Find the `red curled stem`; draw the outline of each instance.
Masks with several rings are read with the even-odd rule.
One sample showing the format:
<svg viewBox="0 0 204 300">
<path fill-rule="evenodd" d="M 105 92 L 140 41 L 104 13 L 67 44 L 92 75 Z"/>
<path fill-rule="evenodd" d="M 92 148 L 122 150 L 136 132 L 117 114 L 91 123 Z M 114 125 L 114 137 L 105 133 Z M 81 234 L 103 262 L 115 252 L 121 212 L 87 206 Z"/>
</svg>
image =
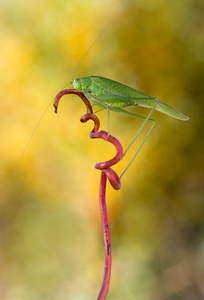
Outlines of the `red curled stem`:
<svg viewBox="0 0 204 300">
<path fill-rule="evenodd" d="M 111 270 L 111 246 L 109 225 L 106 204 L 106 184 L 108 179 L 112 187 L 117 190 L 120 189 L 121 185 L 120 179 L 116 172 L 110 168 L 122 159 L 123 155 L 123 150 L 122 146 L 118 140 L 114 137 L 110 135 L 105 131 L 98 131 L 100 126 L 100 122 L 97 116 L 93 114 L 91 105 L 89 101 L 82 92 L 72 89 L 67 89 L 59 92 L 56 96 L 53 104 L 55 108 L 55 112 L 57 113 L 58 103 L 62 96 L 66 94 L 75 94 L 79 96 L 85 104 L 87 111 L 87 113 L 81 117 L 80 121 L 84 123 L 89 120 L 93 120 L 94 126 L 90 134 L 90 138 L 100 138 L 114 145 L 116 149 L 116 153 L 115 157 L 107 161 L 98 163 L 95 164 L 95 168 L 101 170 L 101 175 L 99 193 L 99 201 L 103 233 L 104 242 L 105 258 L 104 271 L 103 280 L 100 292 L 98 296 L 97 300 L 105 300 L 108 292 L 110 282 Z"/>
<path fill-rule="evenodd" d="M 105 300 L 108 292 L 110 282 L 111 270 L 111 249 L 110 232 L 109 227 L 108 216 L 106 206 L 106 183 L 108 178 L 110 183 L 113 188 L 117 190 L 121 188 L 121 183 L 119 177 L 114 170 L 109 167 L 112 166 L 122 159 L 123 155 L 123 150 L 122 146 L 118 140 L 114 137 L 110 135 L 105 131 L 98 131 L 100 125 L 99 120 L 97 116 L 92 114 L 87 114 L 81 117 L 81 122 L 86 122 L 91 119 L 94 121 L 94 127 L 90 134 L 90 138 L 100 138 L 113 144 L 116 148 L 116 154 L 114 158 L 108 161 L 95 164 L 95 168 L 101 170 L 101 176 L 99 192 L 99 201 L 101 217 L 104 242 L 105 261 L 104 266 L 104 271 L 103 280 L 100 292 L 98 296 L 97 300 Z"/>
<path fill-rule="evenodd" d="M 112 143 L 116 148 L 116 152 L 117 150 L 116 156 L 112 159 L 108 161 L 95 164 L 95 168 L 101 170 L 106 169 L 112 166 L 122 159 L 123 155 L 123 149 L 121 143 L 114 137 L 110 135 L 105 131 L 98 131 L 99 129 L 100 124 L 99 120 L 97 116 L 93 114 L 87 114 L 83 116 L 82 116 L 80 120 L 82 122 L 86 122 L 91 119 L 94 121 L 94 127 L 90 134 L 90 138 L 101 138 L 106 141 Z"/>
<path fill-rule="evenodd" d="M 94 121 L 94 126 L 90 134 L 98 132 L 100 126 L 100 122 L 97 116 L 91 113 L 92 114 L 87 114 L 82 116 L 80 119 L 81 122 L 84 123 L 91 119 Z"/>
<path fill-rule="evenodd" d="M 55 97 L 53 103 L 53 105 L 55 109 L 55 113 L 57 113 L 58 107 L 59 102 L 62 96 L 68 94 L 74 94 L 80 97 L 84 103 L 87 109 L 87 114 L 91 114 L 93 113 L 91 104 L 90 104 L 89 100 L 85 97 L 84 93 L 81 92 L 74 89 L 67 89 L 60 91 Z"/>
<path fill-rule="evenodd" d="M 116 148 L 117 153 L 116 154 L 114 158 L 108 161 L 95 164 L 95 168 L 101 170 L 106 169 L 114 165 L 122 159 L 123 155 L 123 150 L 122 146 L 118 140 L 114 137 L 110 135 L 108 135 L 108 133 L 104 131 L 102 131 L 95 133 L 91 133 L 90 136 L 92 138 L 101 138 L 108 142 L 112 143 Z"/>
</svg>

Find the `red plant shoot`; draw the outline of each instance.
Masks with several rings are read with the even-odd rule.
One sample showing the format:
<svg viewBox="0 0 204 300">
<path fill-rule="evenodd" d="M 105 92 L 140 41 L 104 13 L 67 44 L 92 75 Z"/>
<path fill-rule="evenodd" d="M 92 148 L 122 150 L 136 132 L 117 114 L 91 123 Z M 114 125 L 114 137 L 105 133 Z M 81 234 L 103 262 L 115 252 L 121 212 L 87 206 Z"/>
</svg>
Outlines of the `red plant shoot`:
<svg viewBox="0 0 204 300">
<path fill-rule="evenodd" d="M 100 138 L 114 145 L 116 149 L 116 154 L 114 158 L 108 161 L 102 162 L 95 164 L 95 168 L 101 170 L 101 175 L 99 191 L 99 201 L 102 225 L 104 244 L 105 257 L 104 270 L 103 280 L 100 292 L 98 296 L 97 300 L 105 300 L 108 292 L 110 282 L 111 272 L 111 246 L 109 225 L 106 204 L 106 184 L 108 179 L 112 187 L 117 190 L 121 188 L 121 183 L 119 177 L 114 170 L 110 168 L 122 159 L 123 155 L 123 150 L 122 146 L 118 140 L 114 137 L 110 135 L 105 131 L 99 131 L 100 122 L 97 116 L 93 114 L 92 108 L 90 103 L 83 93 L 73 89 L 66 89 L 59 92 L 56 96 L 53 104 L 55 108 L 55 112 L 57 113 L 58 105 L 60 99 L 63 95 L 70 94 L 75 94 L 81 98 L 85 105 L 87 110 L 87 113 L 81 117 L 80 121 L 83 123 L 93 119 L 94 125 L 93 129 L 90 134 L 90 138 Z"/>
</svg>

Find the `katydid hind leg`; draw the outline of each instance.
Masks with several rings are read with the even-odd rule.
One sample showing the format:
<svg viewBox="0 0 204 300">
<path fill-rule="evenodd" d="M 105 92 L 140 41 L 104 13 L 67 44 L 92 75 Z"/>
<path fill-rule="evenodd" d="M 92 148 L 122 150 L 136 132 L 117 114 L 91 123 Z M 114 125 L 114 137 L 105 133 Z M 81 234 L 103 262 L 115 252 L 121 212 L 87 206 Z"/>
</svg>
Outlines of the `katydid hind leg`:
<svg viewBox="0 0 204 300">
<path fill-rule="evenodd" d="M 141 132 L 148 121 L 154 122 L 153 123 L 151 127 L 141 143 L 137 150 L 128 164 L 120 176 L 121 179 L 122 177 L 128 169 L 134 160 L 144 144 L 154 127 L 156 123 L 156 121 L 155 120 L 150 118 L 150 117 L 155 109 L 159 101 L 159 100 L 155 103 L 154 107 L 151 110 L 146 118 L 144 117 L 141 118 L 145 119 L 143 123 L 139 129 L 137 133 L 127 148 L 124 152 L 124 156 L 126 154 L 135 141 L 138 137 Z M 135 116 L 138 117 L 138 115 Z"/>
<path fill-rule="evenodd" d="M 122 177 L 128 169 L 138 154 L 145 142 L 153 129 L 156 124 L 156 123 L 155 119 L 154 122 L 151 127 L 149 131 L 148 132 L 140 145 L 130 161 L 122 173 L 121 172 L 120 179 L 122 178 Z M 136 138 L 133 139 L 133 142 L 131 142 L 131 146 L 132 145 L 139 134 L 137 132 Z M 127 152 L 128 151 L 124 152 L 127 153 Z"/>
</svg>

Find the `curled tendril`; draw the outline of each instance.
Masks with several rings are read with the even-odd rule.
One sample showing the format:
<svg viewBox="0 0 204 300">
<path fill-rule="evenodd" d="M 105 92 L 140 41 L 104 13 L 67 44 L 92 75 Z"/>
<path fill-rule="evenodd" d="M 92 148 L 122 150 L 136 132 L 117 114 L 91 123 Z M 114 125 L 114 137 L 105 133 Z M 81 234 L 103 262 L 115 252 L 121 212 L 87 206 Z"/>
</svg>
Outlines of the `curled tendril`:
<svg viewBox="0 0 204 300">
<path fill-rule="evenodd" d="M 97 116 L 93 114 L 87 114 L 82 116 L 80 120 L 83 123 L 89 120 L 94 120 L 94 125 L 93 129 L 90 134 L 90 138 L 101 138 L 106 141 L 112 143 L 116 148 L 116 154 L 114 158 L 108 161 L 102 162 L 95 164 L 95 168 L 101 170 L 101 176 L 99 192 L 99 200 L 101 216 L 104 241 L 105 259 L 104 273 L 103 280 L 100 292 L 98 296 L 98 300 L 104 300 L 107 295 L 109 287 L 111 274 L 111 246 L 109 225 L 106 204 L 106 187 L 107 177 L 113 189 L 119 190 L 121 186 L 120 178 L 114 170 L 110 168 L 112 166 L 122 159 L 123 155 L 123 150 L 122 146 L 118 140 L 114 137 L 110 135 L 105 131 L 98 131 L 100 126 L 100 122 Z"/>
<path fill-rule="evenodd" d="M 100 126 L 100 122 L 97 116 L 93 114 L 91 105 L 89 101 L 82 92 L 72 89 L 67 89 L 58 93 L 55 98 L 53 104 L 55 108 L 55 112 L 57 113 L 58 104 L 61 97 L 66 94 L 75 94 L 79 96 L 85 104 L 87 111 L 87 113 L 81 117 L 80 121 L 83 123 L 88 122 L 86 121 L 91 120 L 94 122 L 94 126 L 90 134 L 90 138 L 100 138 L 114 145 L 116 149 L 116 153 L 115 157 L 107 161 L 98 163 L 95 164 L 95 168 L 101 170 L 101 175 L 99 193 L 99 202 L 101 215 L 103 234 L 104 242 L 105 258 L 104 273 L 103 280 L 100 292 L 97 299 L 100 300 L 105 300 L 108 292 L 110 282 L 111 270 L 111 249 L 110 234 L 108 218 L 106 204 L 106 183 L 108 178 L 111 185 L 114 189 L 119 190 L 121 186 L 120 178 L 117 174 L 111 167 L 121 160 L 123 156 L 123 150 L 122 146 L 118 140 L 114 137 L 110 135 L 105 131 L 99 131 Z"/>
<path fill-rule="evenodd" d="M 83 116 L 82 116 L 80 120 L 82 123 L 86 122 L 90 119 L 94 121 L 94 127 L 90 134 L 90 138 L 100 138 L 108 142 L 109 142 L 115 146 L 117 152 L 114 158 L 108 161 L 97 163 L 95 164 L 95 168 L 100 170 L 104 170 L 105 173 L 109 181 L 113 188 L 117 190 L 120 189 L 121 185 L 119 177 L 110 167 L 112 166 L 122 159 L 123 155 L 123 150 L 122 146 L 118 140 L 114 137 L 110 135 L 105 131 L 98 131 L 100 126 L 100 122 L 97 116 L 93 114 L 87 114 Z"/>
<path fill-rule="evenodd" d="M 82 92 L 78 91 L 74 89 L 66 89 L 61 91 L 56 95 L 55 99 L 54 97 L 53 105 L 55 109 L 55 113 L 57 113 L 58 109 L 58 105 L 60 100 L 63 95 L 70 94 L 74 94 L 80 97 L 84 103 L 87 109 L 87 114 L 91 114 L 93 112 L 92 110 L 92 106 L 91 106 L 89 101 Z"/>
</svg>

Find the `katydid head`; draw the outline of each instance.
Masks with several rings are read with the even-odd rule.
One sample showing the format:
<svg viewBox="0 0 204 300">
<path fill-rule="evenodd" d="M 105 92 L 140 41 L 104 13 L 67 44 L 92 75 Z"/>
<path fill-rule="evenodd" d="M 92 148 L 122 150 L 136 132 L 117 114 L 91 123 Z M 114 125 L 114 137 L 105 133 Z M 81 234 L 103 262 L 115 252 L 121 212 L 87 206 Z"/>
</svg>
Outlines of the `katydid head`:
<svg viewBox="0 0 204 300">
<path fill-rule="evenodd" d="M 89 89 L 92 82 L 90 77 L 84 77 L 82 78 L 78 78 L 74 79 L 72 83 L 73 83 L 74 88 L 80 91 L 84 91 Z"/>
<path fill-rule="evenodd" d="M 73 80 L 72 83 L 75 89 L 76 89 L 80 91 L 82 90 L 82 87 L 80 78 L 77 78 Z"/>
</svg>

